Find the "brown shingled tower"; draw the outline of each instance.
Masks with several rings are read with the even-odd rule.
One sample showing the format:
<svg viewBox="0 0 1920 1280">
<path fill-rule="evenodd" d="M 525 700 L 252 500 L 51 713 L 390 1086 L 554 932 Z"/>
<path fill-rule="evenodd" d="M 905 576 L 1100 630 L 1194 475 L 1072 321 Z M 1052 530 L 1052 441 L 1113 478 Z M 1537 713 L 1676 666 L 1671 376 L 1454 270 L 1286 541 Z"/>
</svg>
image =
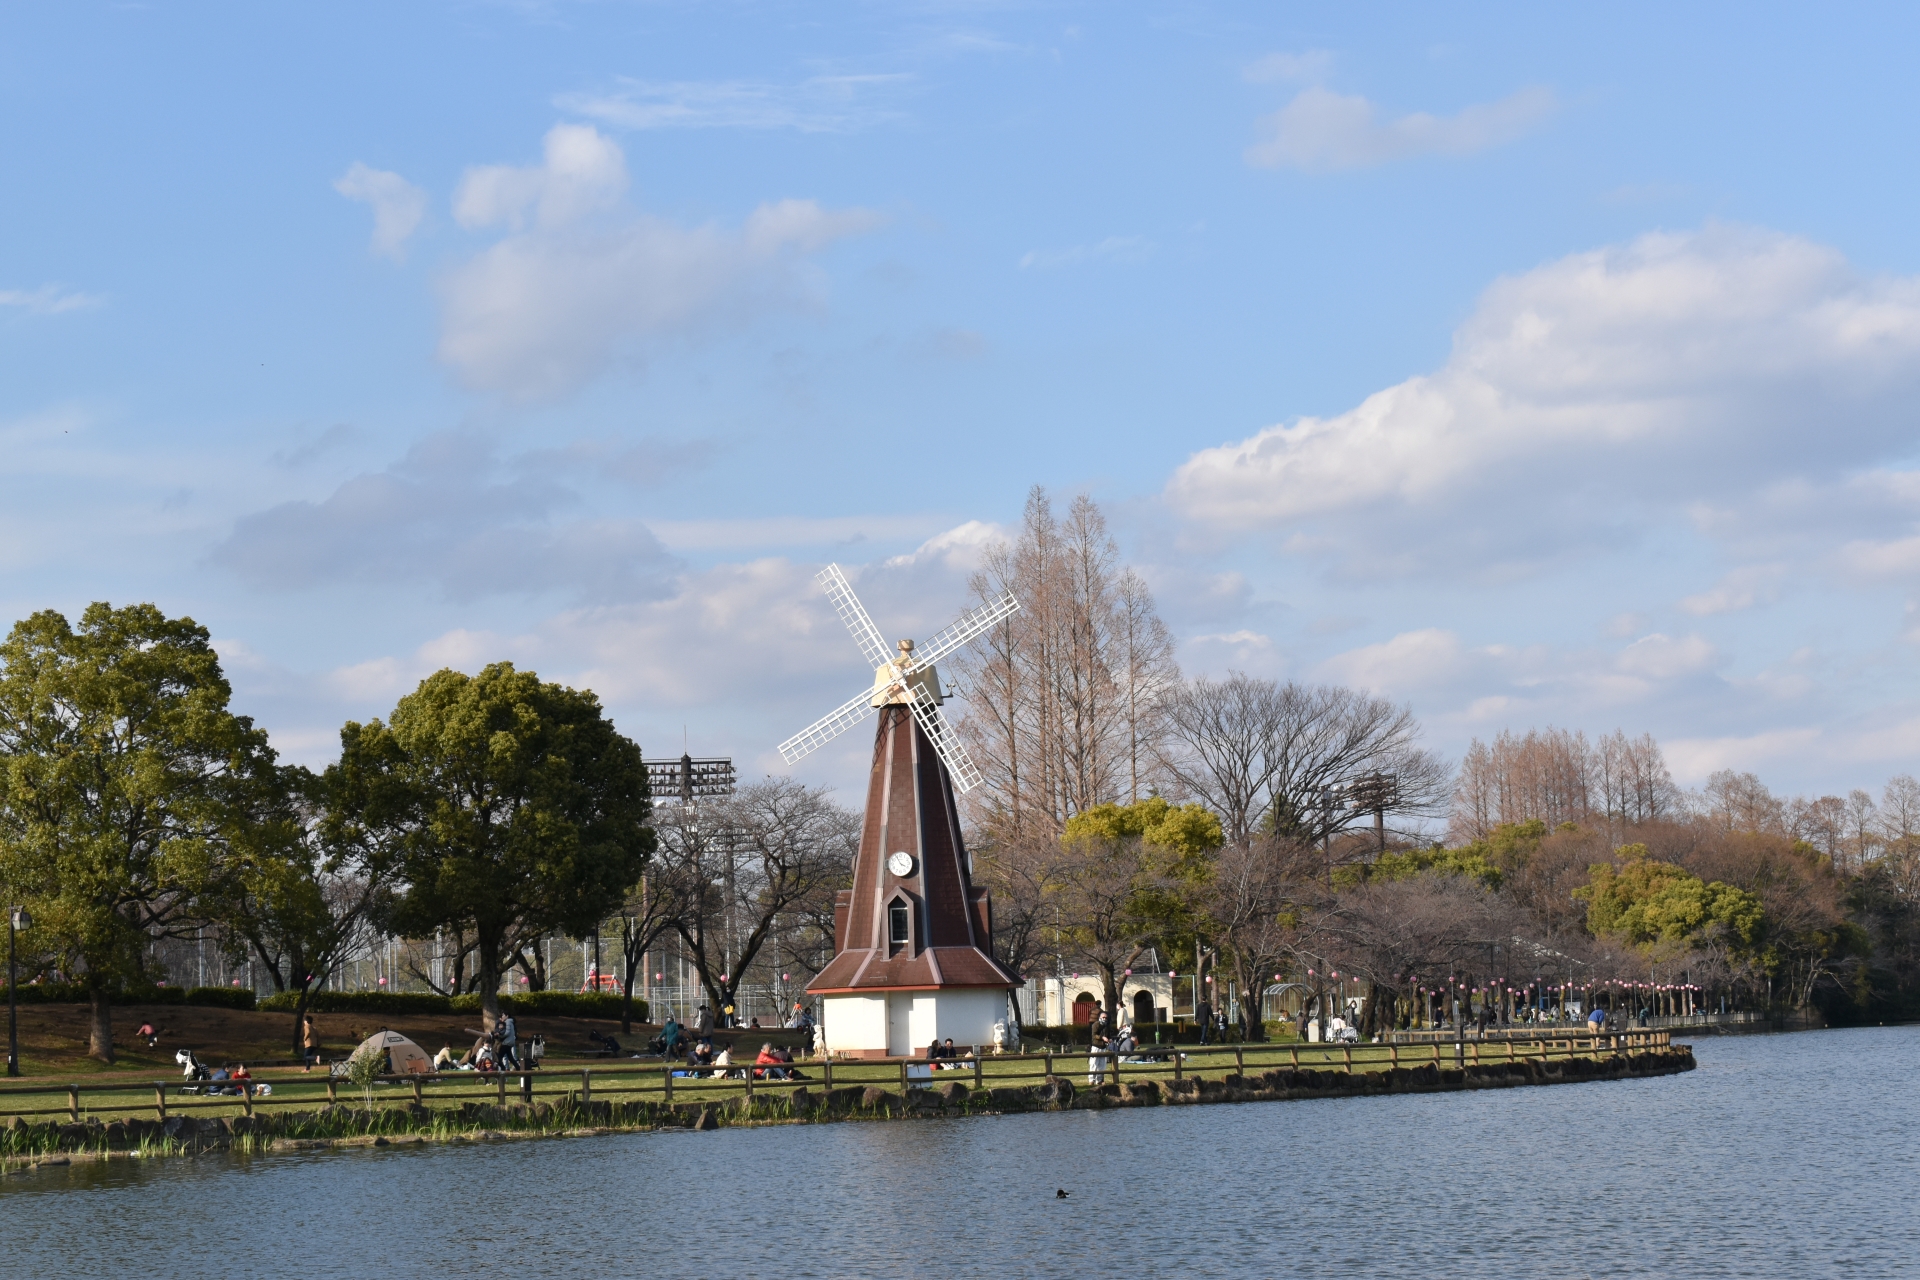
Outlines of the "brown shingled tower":
<svg viewBox="0 0 1920 1280">
<path fill-rule="evenodd" d="M 1008 992 L 1023 984 L 992 956 L 991 905 L 986 891 L 974 888 L 954 797 L 984 780 L 942 713 L 943 696 L 934 663 L 1015 616 L 1020 604 L 1008 593 L 969 610 L 917 652 L 914 640 L 901 640 L 891 652 L 837 565 L 829 565 L 818 577 L 875 673 L 871 686 L 779 747 L 791 764 L 879 710 L 864 827 L 853 871 L 853 888 L 838 894 L 835 906 L 835 957 L 807 989 L 822 1000 L 822 1030 L 828 1051 L 859 1056 L 904 1056 L 950 1038 L 958 1049 L 993 1044 L 995 1025 L 1008 1019 Z"/>
<path fill-rule="evenodd" d="M 835 957 L 807 989 L 827 999 L 828 1047 L 865 1056 L 904 1055 L 950 1037 L 960 1047 L 988 1045 L 993 1024 L 1007 1017 L 1006 992 L 1023 984 L 992 957 L 992 918 L 989 891 L 974 887 L 948 770 L 906 704 L 883 706 L 875 742 L 864 826 L 850 890 L 840 891 L 835 902 Z"/>
</svg>

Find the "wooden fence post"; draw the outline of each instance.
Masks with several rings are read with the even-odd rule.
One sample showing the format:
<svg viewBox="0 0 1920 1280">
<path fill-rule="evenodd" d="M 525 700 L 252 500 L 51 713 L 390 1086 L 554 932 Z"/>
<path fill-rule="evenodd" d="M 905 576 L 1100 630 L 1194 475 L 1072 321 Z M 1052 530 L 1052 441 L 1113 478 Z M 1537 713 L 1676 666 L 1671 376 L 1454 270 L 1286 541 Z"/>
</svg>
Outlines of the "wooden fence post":
<svg viewBox="0 0 1920 1280">
<path fill-rule="evenodd" d="M 974 1056 L 974 1087 L 976 1091 L 983 1087 L 984 1076 L 983 1061 L 976 1049 Z"/>
<path fill-rule="evenodd" d="M 750 1100 L 753 1093 L 753 1089 L 754 1069 L 750 1064 L 743 1072 L 745 1097 Z"/>
<path fill-rule="evenodd" d="M 337 1080 L 329 1074 L 326 1084 L 326 1088 L 329 1108 L 337 1105 Z"/>
<path fill-rule="evenodd" d="M 1289 1047 L 1290 1061 L 1290 1065 L 1292 1069 L 1296 1070 L 1300 1067 L 1299 1049 L 1297 1045 Z"/>
<path fill-rule="evenodd" d="M 1351 1076 L 1353 1069 L 1353 1060 L 1352 1047 L 1343 1043 L 1342 1050 L 1346 1073 Z"/>
<path fill-rule="evenodd" d="M 520 1098 L 523 1105 L 531 1106 L 533 1091 L 533 1076 L 529 1073 L 523 1072 L 520 1076 Z"/>
<path fill-rule="evenodd" d="M 1044 1061 L 1045 1078 L 1051 1079 L 1054 1075 L 1053 1064 L 1053 1055 L 1050 1048 L 1043 1053 Z"/>
<path fill-rule="evenodd" d="M 901 1093 L 904 1098 L 908 1090 L 908 1062 L 903 1057 L 899 1064 L 899 1076 Z"/>
<path fill-rule="evenodd" d="M 668 1062 L 663 1064 L 663 1083 L 664 1101 L 670 1105 L 673 1097 L 673 1080 L 674 1076 L 672 1063 Z M 828 1086 L 830 1089 L 830 1062 L 828 1068 Z"/>
<path fill-rule="evenodd" d="M 832 1078 L 832 1060 L 830 1056 L 826 1056 L 823 1060 L 823 1089 L 828 1090 L 833 1089 Z"/>
<path fill-rule="evenodd" d="M 69 1110 L 72 1121 L 76 1123 L 80 1120 L 79 1086 L 71 1084 L 67 1088 L 69 1099 Z"/>
<path fill-rule="evenodd" d="M 582 1068 L 582 1078 L 581 1101 L 584 1104 L 591 1102 L 591 1068 Z M 751 1076 L 749 1072 L 749 1093 Z"/>
<path fill-rule="evenodd" d="M 166 1084 L 162 1082 L 155 1082 L 156 1109 L 159 1120 L 164 1121 L 166 1117 Z"/>
<path fill-rule="evenodd" d="M 251 1080 L 242 1083 L 242 1098 L 244 1114 L 250 1118 L 253 1114 L 253 1086 Z"/>
<path fill-rule="evenodd" d="M 503 1109 L 506 1105 L 506 1075 L 497 1073 L 495 1079 L 497 1091 L 497 1105 Z"/>
<path fill-rule="evenodd" d="M 1399 1047 L 1397 1042 L 1393 1042 L 1389 1044 L 1390 1058 L 1390 1067 L 1397 1069 L 1399 1065 Z"/>
</svg>

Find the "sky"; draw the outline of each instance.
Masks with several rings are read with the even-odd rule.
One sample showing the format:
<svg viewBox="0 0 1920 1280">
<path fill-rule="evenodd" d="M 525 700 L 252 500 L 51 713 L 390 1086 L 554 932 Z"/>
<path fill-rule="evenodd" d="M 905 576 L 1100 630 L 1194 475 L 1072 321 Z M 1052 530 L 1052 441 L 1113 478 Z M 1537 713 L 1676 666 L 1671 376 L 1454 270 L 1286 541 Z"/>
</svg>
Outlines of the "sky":
<svg viewBox="0 0 1920 1280">
<path fill-rule="evenodd" d="M 1842 791 L 1920 769 L 1920 239 L 1920 79 L 1910 73 L 1920 14 L 1906 6 L 1543 6 L 725 3 L 105 4 L 0 5 L 0 618 L 146 600 L 209 627 L 236 694 L 289 760 L 325 764 L 344 721 L 382 715 L 426 673 L 504 660 L 594 691 L 648 755 L 732 755 L 744 777 L 786 772 L 775 746 L 870 680 L 812 576 L 839 562 L 889 638 L 929 634 L 959 612 L 981 550 L 1013 531 L 1030 488 L 1096 498 L 1178 639 L 1183 671 L 1347 683 L 1411 705 L 1444 755 L 1508 729 L 1653 732 L 1683 785 L 1724 767 L 1755 771 L 1781 792 Z M 867 745 L 855 732 L 790 771 L 858 800 Z"/>
</svg>

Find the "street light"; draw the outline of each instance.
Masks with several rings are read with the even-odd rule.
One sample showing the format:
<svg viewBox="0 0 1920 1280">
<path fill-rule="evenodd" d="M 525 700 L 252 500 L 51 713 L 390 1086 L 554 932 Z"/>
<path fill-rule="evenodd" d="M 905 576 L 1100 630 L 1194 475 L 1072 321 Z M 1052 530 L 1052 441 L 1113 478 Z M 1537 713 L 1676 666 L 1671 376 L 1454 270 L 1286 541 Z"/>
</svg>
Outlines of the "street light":
<svg viewBox="0 0 1920 1280">
<path fill-rule="evenodd" d="M 20 1076 L 17 1029 L 17 982 L 15 938 L 17 932 L 30 926 L 31 920 L 24 906 L 16 905 L 10 908 L 9 917 L 8 992 L 9 1000 L 9 1047 L 7 1063 L 7 1073 L 11 1078 Z"/>
</svg>

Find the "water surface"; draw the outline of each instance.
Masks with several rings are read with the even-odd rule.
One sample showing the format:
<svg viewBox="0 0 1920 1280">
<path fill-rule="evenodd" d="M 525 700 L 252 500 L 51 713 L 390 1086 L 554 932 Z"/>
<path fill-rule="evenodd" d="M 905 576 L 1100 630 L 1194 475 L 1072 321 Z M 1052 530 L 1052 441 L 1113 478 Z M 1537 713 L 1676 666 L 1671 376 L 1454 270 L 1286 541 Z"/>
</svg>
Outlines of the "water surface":
<svg viewBox="0 0 1920 1280">
<path fill-rule="evenodd" d="M 1256 1277 L 1867 1277 L 1920 1275 L 1914 1076 L 1920 1028 L 1698 1040 L 1699 1071 L 1676 1077 L 1457 1094 L 678 1133 L 77 1166 L 0 1183 L 0 1273 L 23 1275 L 464 1277 L 492 1275 L 607 1277 L 1090 1277 L 1126 1274 Z"/>
</svg>

